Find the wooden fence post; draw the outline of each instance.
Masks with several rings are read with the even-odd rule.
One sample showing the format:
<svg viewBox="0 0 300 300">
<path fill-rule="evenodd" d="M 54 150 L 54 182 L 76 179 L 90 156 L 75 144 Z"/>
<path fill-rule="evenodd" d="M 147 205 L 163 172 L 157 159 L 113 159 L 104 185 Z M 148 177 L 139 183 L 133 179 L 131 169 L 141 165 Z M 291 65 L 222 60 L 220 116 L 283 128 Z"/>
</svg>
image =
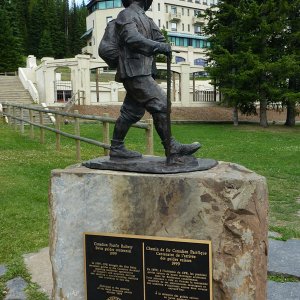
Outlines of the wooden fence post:
<svg viewBox="0 0 300 300">
<path fill-rule="evenodd" d="M 154 151 L 153 136 L 153 119 L 150 119 L 146 120 L 146 122 L 148 125 L 148 129 L 146 129 L 146 143 L 147 147 L 146 152 L 148 155 L 153 155 Z"/>
<path fill-rule="evenodd" d="M 60 138 L 60 134 L 58 133 L 56 133 L 56 151 L 60 151 L 61 150 L 60 143 L 61 139 Z M 60 130 L 60 115 L 56 114 L 55 115 L 55 126 L 56 130 Z"/>
<path fill-rule="evenodd" d="M 20 125 L 20 130 L 21 134 L 24 134 L 24 122 L 23 120 L 24 116 L 24 112 L 23 108 L 20 108 L 20 120 L 21 118 Z"/>
<path fill-rule="evenodd" d="M 108 144 L 110 144 L 110 127 L 108 122 L 103 122 L 103 143 Z M 109 149 L 104 149 L 104 155 L 109 155 Z M 103 116 L 105 117 L 109 117 L 109 114 L 108 113 L 104 113 Z"/>
<path fill-rule="evenodd" d="M 16 107 L 13 107 L 13 118 L 14 130 L 17 130 L 17 120 L 15 119 L 16 117 Z"/>
<path fill-rule="evenodd" d="M 43 144 L 45 143 L 45 133 L 43 128 L 40 128 L 40 143 Z M 43 116 L 43 112 L 39 112 L 39 121 L 40 125 L 42 125 L 43 127 L 44 123 Z"/>
<path fill-rule="evenodd" d="M 8 116 L 8 125 L 11 125 L 12 124 L 12 120 L 11 116 L 10 116 Z M 7 107 L 8 113 L 9 115 L 11 115 L 12 111 L 11 112 L 11 107 L 8 103 L 8 109 Z"/>
<path fill-rule="evenodd" d="M 7 118 L 5 114 L 6 114 L 7 108 L 5 107 L 2 108 L 3 112 L 2 117 L 3 117 L 3 121 L 4 125 L 6 122 L 6 118 Z"/>
<path fill-rule="evenodd" d="M 76 158 L 79 162 L 81 159 L 81 155 L 80 140 L 75 139 L 77 140 L 75 140 L 76 146 Z M 76 117 L 74 117 L 75 127 L 75 136 L 76 134 L 79 138 L 80 136 L 80 123 L 78 118 Z M 78 110 L 74 110 L 74 113 L 77 114 L 78 114 Z"/>
<path fill-rule="evenodd" d="M 34 125 L 30 124 L 30 138 L 33 139 L 34 139 Z M 29 118 L 31 123 L 34 123 L 33 111 L 30 109 L 29 110 Z"/>
</svg>

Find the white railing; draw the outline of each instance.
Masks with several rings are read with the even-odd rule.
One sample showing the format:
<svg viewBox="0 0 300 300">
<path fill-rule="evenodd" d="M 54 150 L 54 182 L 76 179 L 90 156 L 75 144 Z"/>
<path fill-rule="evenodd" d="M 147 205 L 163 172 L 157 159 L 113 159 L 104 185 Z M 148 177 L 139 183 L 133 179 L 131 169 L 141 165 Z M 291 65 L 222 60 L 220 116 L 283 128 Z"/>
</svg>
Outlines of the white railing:
<svg viewBox="0 0 300 300">
<path fill-rule="evenodd" d="M 22 83 L 24 87 L 30 94 L 32 98 L 35 103 L 39 103 L 39 97 L 38 92 L 32 81 L 28 79 L 25 71 L 23 68 L 19 68 L 18 70 L 19 78 Z"/>
<path fill-rule="evenodd" d="M 53 124 L 55 125 L 56 121 L 56 120 L 52 113 L 50 112 L 46 112 L 46 113 L 50 119 Z M 44 111 L 49 111 L 49 108 L 48 108 L 46 103 L 41 103 L 42 107 L 46 110 Z"/>
</svg>

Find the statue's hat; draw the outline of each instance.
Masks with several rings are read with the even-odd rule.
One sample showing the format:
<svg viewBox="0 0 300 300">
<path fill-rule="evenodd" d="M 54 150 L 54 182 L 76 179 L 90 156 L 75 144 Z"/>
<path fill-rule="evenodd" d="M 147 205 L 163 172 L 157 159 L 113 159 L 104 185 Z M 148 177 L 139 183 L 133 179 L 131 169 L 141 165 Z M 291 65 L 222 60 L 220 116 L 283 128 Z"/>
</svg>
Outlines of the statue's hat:
<svg viewBox="0 0 300 300">
<path fill-rule="evenodd" d="M 152 4 L 153 0 L 144 0 L 145 6 L 144 5 L 144 10 L 147 11 L 150 7 Z M 122 0 L 123 5 L 125 8 L 129 6 L 131 4 L 132 0 Z"/>
</svg>

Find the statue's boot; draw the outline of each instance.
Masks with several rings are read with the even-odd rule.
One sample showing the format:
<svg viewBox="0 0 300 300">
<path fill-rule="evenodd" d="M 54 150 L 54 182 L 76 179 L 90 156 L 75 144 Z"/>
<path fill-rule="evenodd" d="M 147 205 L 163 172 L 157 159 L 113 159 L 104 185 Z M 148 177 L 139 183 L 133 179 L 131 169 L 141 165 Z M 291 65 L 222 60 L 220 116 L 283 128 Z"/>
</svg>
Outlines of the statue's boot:
<svg viewBox="0 0 300 300">
<path fill-rule="evenodd" d="M 111 140 L 111 145 L 110 152 L 109 154 L 111 159 L 126 159 L 141 158 L 142 156 L 142 154 L 136 151 L 129 150 L 124 146 L 124 142 L 119 140 Z"/>
<path fill-rule="evenodd" d="M 111 141 L 111 145 L 109 155 L 111 159 L 129 159 L 138 158 L 142 157 L 142 154 L 138 152 L 126 149 L 125 145 L 124 144 L 124 140 L 127 133 L 132 124 L 129 122 L 119 117 L 117 121 L 116 122 L 113 135 L 113 139 Z"/>
<path fill-rule="evenodd" d="M 175 155 L 183 156 L 186 155 L 191 155 L 197 151 L 201 147 L 201 143 L 195 142 L 191 144 L 182 144 L 177 141 L 176 141 L 174 137 L 171 137 L 170 142 L 170 155 L 174 156 Z M 167 141 L 167 115 L 164 113 L 156 113 L 152 115 L 154 123 L 155 128 L 160 137 L 165 150 L 165 154 L 167 155 L 168 142 Z"/>
</svg>

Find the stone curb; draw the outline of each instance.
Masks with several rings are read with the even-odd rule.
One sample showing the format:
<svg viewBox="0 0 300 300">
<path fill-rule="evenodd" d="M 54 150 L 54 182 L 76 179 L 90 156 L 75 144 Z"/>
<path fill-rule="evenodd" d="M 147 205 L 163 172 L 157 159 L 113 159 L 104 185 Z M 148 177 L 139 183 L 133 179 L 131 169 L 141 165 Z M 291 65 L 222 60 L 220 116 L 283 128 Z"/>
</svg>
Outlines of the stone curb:
<svg viewBox="0 0 300 300">
<path fill-rule="evenodd" d="M 42 249 L 36 253 L 27 254 L 23 255 L 25 264 L 31 276 L 33 282 L 37 283 L 41 288 L 40 290 L 44 293 L 50 298 L 52 291 L 53 282 L 52 275 L 52 268 L 50 260 L 49 251 L 49 247 Z"/>
<path fill-rule="evenodd" d="M 20 277 L 17 277 L 13 279 L 8 281 L 6 284 L 6 286 L 8 290 L 8 292 L 4 299 L 5 300 L 26 300 L 26 295 L 24 291 L 28 284 L 27 283 L 24 279 Z"/>
<path fill-rule="evenodd" d="M 0 277 L 4 276 L 6 274 L 7 270 L 6 266 L 4 265 L 0 265 Z"/>
<path fill-rule="evenodd" d="M 291 282 L 281 283 L 272 281 L 268 281 L 268 300 L 299 300 L 300 298 L 300 282 Z"/>
<path fill-rule="evenodd" d="M 286 241 L 275 240 L 269 239 L 269 259 L 268 270 L 269 274 L 275 274 L 273 275 L 281 274 L 285 276 L 292 276 L 296 277 L 300 279 L 300 240 L 295 239 Z"/>
</svg>

